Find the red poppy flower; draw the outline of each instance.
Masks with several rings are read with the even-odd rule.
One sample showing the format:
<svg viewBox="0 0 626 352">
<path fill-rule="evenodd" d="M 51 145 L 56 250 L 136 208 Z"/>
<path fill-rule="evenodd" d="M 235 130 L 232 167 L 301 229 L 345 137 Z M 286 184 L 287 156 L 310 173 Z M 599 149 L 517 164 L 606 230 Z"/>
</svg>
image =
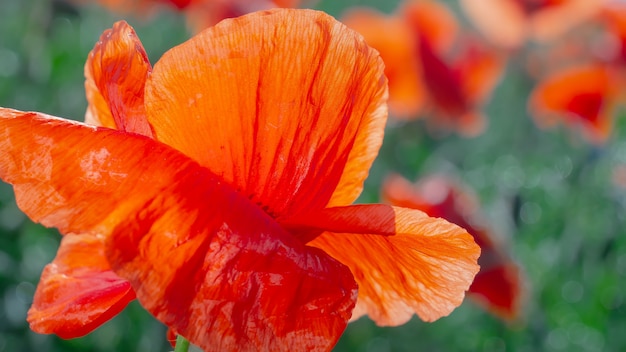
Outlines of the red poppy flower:
<svg viewBox="0 0 626 352">
<path fill-rule="evenodd" d="M 580 26 L 576 32 L 564 37 L 561 41 L 535 53 L 530 66 L 531 72 L 539 78 L 539 82 L 532 92 L 529 101 L 529 112 L 538 126 L 542 128 L 550 128 L 560 122 L 567 127 L 578 130 L 589 143 L 604 144 L 612 132 L 616 107 L 623 101 L 624 81 L 626 58 L 626 7 L 619 3 L 602 3 L 596 16 L 584 26 Z"/>
<path fill-rule="evenodd" d="M 382 187 L 382 198 L 392 205 L 422 210 L 430 216 L 443 218 L 464 228 L 473 235 L 476 242 L 481 248 L 481 256 L 479 260 L 481 268 L 469 290 L 470 296 L 492 313 L 506 320 L 513 320 L 519 318 L 522 292 L 520 269 L 503 250 L 503 245 L 497 242 L 489 228 L 485 225 L 485 221 L 477 210 L 479 205 L 475 195 L 464 186 L 443 175 L 431 175 L 420 180 L 417 184 L 413 184 L 399 175 L 390 175 L 385 180 Z"/>
<path fill-rule="evenodd" d="M 390 83 L 390 110 L 393 116 L 401 118 L 414 118 L 420 115 L 430 116 L 428 120 L 435 128 L 457 131 L 465 135 L 471 136 L 479 134 L 484 128 L 485 119 L 481 110 L 500 76 L 505 62 L 494 52 L 484 47 L 470 37 L 459 38 L 456 20 L 450 10 L 440 3 L 429 1 L 406 1 L 395 14 L 389 16 L 378 13 L 372 10 L 356 9 L 348 13 L 343 19 L 347 25 L 363 34 L 370 45 L 379 50 L 386 65 L 386 72 Z"/>
<path fill-rule="evenodd" d="M 469 234 L 457 226 L 415 210 L 382 205 L 350 205 L 361 192 L 364 180 L 382 142 L 386 113 L 386 83 L 380 58 L 362 38 L 324 13 L 306 10 L 272 10 L 225 21 L 168 51 L 152 69 L 141 44 L 128 24 L 120 22 L 104 33 L 86 62 L 86 85 L 89 107 L 86 120 L 94 126 L 36 113 L 0 108 L 0 177 L 14 186 L 18 205 L 30 218 L 65 234 L 57 258 L 45 270 L 28 317 L 35 331 L 73 337 L 89 332 L 121 309 L 133 296 L 160 321 L 205 350 L 328 350 L 334 345 L 350 319 L 366 313 L 379 324 L 402 324 L 415 313 L 428 322 L 450 313 L 462 300 L 477 271 L 478 248 Z"/>
<path fill-rule="evenodd" d="M 566 35 L 561 36 L 560 40 L 547 45 L 535 47 L 530 52 L 527 64 L 529 71 L 533 76 L 541 78 L 561 70 L 566 66 L 586 64 L 597 65 L 601 64 L 618 71 L 623 71 L 626 64 L 626 5 L 619 2 L 602 2 L 594 16 L 584 24 L 571 31 Z"/>
<path fill-rule="evenodd" d="M 589 20 L 599 11 L 603 0 L 483 0 L 479 1 L 469 0 L 460 0 L 461 7 L 477 29 L 490 41 L 500 46 L 513 49 L 522 46 L 528 37 L 540 41 L 550 41 L 564 34 L 576 26 Z"/>
<path fill-rule="evenodd" d="M 594 144 L 600 144 L 605 142 L 611 134 L 613 125 L 613 113 L 619 92 L 619 82 L 615 79 L 616 75 L 608 66 L 601 64 L 585 64 L 565 68 L 557 71 L 545 78 L 534 88 L 529 99 L 529 111 L 537 125 L 542 128 L 550 128 L 562 121 L 568 127 L 579 129 L 585 139 Z"/>
</svg>

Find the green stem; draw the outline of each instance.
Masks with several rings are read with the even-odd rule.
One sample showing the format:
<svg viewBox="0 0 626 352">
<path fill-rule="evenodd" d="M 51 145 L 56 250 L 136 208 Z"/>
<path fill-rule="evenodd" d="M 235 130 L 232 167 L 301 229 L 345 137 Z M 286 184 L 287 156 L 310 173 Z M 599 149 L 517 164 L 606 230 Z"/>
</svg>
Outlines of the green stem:
<svg viewBox="0 0 626 352">
<path fill-rule="evenodd" d="M 183 335 L 178 335 L 177 337 L 176 344 L 174 352 L 187 352 L 189 348 L 189 341 L 182 336 Z"/>
</svg>

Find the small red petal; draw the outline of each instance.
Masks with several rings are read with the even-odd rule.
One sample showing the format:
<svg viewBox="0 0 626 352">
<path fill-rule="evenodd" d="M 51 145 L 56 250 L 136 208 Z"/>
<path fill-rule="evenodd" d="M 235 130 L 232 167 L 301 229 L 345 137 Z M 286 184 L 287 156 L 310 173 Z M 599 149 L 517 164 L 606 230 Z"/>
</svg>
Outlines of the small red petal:
<svg viewBox="0 0 626 352">
<path fill-rule="evenodd" d="M 481 269 L 469 290 L 471 297 L 479 302 L 490 312 L 504 319 L 513 320 L 519 316 L 521 299 L 522 287 L 520 276 L 519 269 L 514 263 L 510 262 L 494 267 Z"/>
<path fill-rule="evenodd" d="M 33 304 L 28 313 L 28 320 L 32 330 L 41 333 L 53 333 L 63 338 L 70 338 L 79 337 L 91 332 L 120 312 L 129 302 L 135 298 L 135 294 L 128 281 L 122 279 L 112 272 L 104 253 L 104 245 L 102 236 L 87 234 L 77 235 L 71 234 L 64 237 L 55 259 L 45 267 L 35 294 Z"/>
<path fill-rule="evenodd" d="M 144 102 L 144 86 L 151 69 L 147 55 L 133 28 L 124 21 L 120 21 L 102 34 L 99 41 L 89 55 L 85 67 L 86 80 L 85 85 L 89 105 L 87 111 L 86 122 L 98 125 L 140 134 L 151 137 L 152 131 L 146 117 Z"/>
<path fill-rule="evenodd" d="M 560 70 L 547 77 L 535 87 L 529 99 L 529 110 L 538 126 L 544 128 L 550 127 L 556 122 L 560 120 L 569 127 L 581 129 L 585 137 L 592 143 L 603 143 L 611 135 L 613 123 L 612 109 L 615 105 L 616 95 L 618 89 L 612 73 L 609 69 L 601 65 L 581 65 Z"/>
</svg>

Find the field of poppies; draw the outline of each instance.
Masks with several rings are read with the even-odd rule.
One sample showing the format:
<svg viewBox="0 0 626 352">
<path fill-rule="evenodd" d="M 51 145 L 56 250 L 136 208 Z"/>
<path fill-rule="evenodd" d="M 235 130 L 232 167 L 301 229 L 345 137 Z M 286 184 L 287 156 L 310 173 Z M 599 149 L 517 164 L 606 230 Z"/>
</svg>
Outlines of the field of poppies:
<svg viewBox="0 0 626 352">
<path fill-rule="evenodd" d="M 421 210 L 464 227 L 482 249 L 481 269 L 461 306 L 435 322 L 425 322 L 415 316 L 404 325 L 382 327 L 366 316 L 349 324 L 333 351 L 618 351 L 626 349 L 626 184 L 626 3 L 615 0 L 526 1 L 512 0 L 396 0 L 276 1 L 274 5 L 312 8 L 326 12 L 356 31 L 382 56 L 389 85 L 389 113 L 383 144 L 356 203 L 384 203 Z M 85 61 L 102 33 L 122 18 L 134 28 L 153 66 L 165 52 L 205 27 L 253 8 L 252 1 L 214 1 L 210 8 L 193 8 L 193 1 L 160 1 L 157 6 L 148 1 L 113 1 L 26 0 L 0 2 L 0 107 L 31 111 L 83 121 L 88 104 L 85 95 Z M 54 259 L 61 239 L 58 231 L 32 222 L 17 206 L 12 185 L 0 183 L 0 351 L 169 351 L 168 329 L 134 300 L 117 316 L 84 337 L 66 339 L 32 332 L 26 318 L 44 267 Z M 386 269 L 389 257 L 354 252 L 359 260 Z M 299 63 L 284 62 L 285 70 Z M 332 90 L 332 80 L 322 85 Z M 217 100 L 230 95 L 226 89 Z"/>
</svg>

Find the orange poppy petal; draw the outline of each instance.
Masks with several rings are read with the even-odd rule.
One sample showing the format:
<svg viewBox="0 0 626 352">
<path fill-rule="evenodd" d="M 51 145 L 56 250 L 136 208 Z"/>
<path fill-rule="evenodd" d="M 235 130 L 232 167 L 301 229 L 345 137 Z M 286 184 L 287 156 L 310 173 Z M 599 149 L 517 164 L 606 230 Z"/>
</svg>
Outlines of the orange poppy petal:
<svg viewBox="0 0 626 352">
<path fill-rule="evenodd" d="M 385 180 L 382 187 L 382 198 L 391 204 L 421 210 L 434 217 L 441 217 L 464 228 L 473 236 L 475 241 L 481 247 L 480 271 L 476 276 L 469 290 L 472 298 L 476 299 L 490 312 L 504 319 L 516 319 L 520 312 L 522 289 L 522 281 L 519 267 L 513 262 L 509 256 L 503 253 L 502 246 L 498 244 L 491 231 L 484 224 L 484 220 L 478 215 L 479 204 L 474 194 L 448 177 L 441 175 L 433 175 L 423 178 L 415 185 L 398 175 L 390 175 Z"/>
<path fill-rule="evenodd" d="M 416 313 L 423 321 L 433 321 L 448 314 L 462 302 L 463 298 L 479 268 L 477 264 L 480 250 L 466 231 L 442 219 L 432 218 L 420 211 L 377 204 L 379 205 L 355 205 L 346 207 L 330 208 L 309 214 L 305 217 L 289 219 L 287 226 L 295 231 L 326 230 L 308 244 L 319 248 L 349 267 L 359 286 L 358 302 L 353 315 L 353 319 L 367 313 L 378 325 L 397 325 L 405 323 Z"/>
<path fill-rule="evenodd" d="M 119 138 L 129 134 L 105 128 L 99 128 L 43 114 L 0 108 L 0 178 L 13 185 L 18 206 L 34 221 L 49 227 L 57 227 L 61 233 L 108 233 L 112 225 L 121 220 L 119 213 L 128 213 L 127 208 L 142 200 L 127 196 L 141 188 L 142 173 L 155 173 L 163 178 L 163 182 L 176 180 L 172 175 L 165 176 L 154 166 L 144 169 L 133 170 L 137 177 L 129 177 L 129 168 L 139 164 L 141 160 L 160 159 L 152 156 L 154 147 L 146 142 L 147 138 L 133 134 L 137 139 L 131 138 L 117 144 L 107 143 L 107 139 Z M 123 153 L 118 160 L 111 160 L 113 153 Z M 133 145 L 134 140 L 142 141 Z"/>
<path fill-rule="evenodd" d="M 0 115 L 0 178 L 14 185 L 18 204 L 33 220 L 57 227 L 63 232 L 98 233 L 106 236 L 107 258 L 116 274 L 130 282 L 141 304 L 160 320 L 195 344 L 207 350 L 293 350 L 330 349 L 344 330 L 356 300 L 357 287 L 349 269 L 318 249 L 305 246 L 249 200 L 235 191 L 210 171 L 170 147 L 140 135 L 84 125 L 38 114 L 2 109 Z"/>
<path fill-rule="evenodd" d="M 91 234 L 69 234 L 63 238 L 56 257 L 53 262 L 47 265 L 44 269 L 27 318 L 33 331 L 46 334 L 53 333 L 63 338 L 73 338 L 82 336 L 92 331 L 116 315 L 131 301 L 135 298 L 135 294 L 129 282 L 120 278 L 112 272 L 104 253 L 104 244 L 103 237 Z"/>
<path fill-rule="evenodd" d="M 148 136 L 152 136 L 151 128 L 146 118 L 144 103 L 144 87 L 146 79 L 152 69 L 144 49 L 132 28 L 124 20 L 114 24 L 113 28 L 106 30 L 101 36 L 99 41 L 89 55 L 85 67 L 85 84 L 87 99 L 89 103 L 85 119 L 88 123 L 140 134 Z"/>
<path fill-rule="evenodd" d="M 415 184 L 396 174 L 390 174 L 384 181 L 381 188 L 381 198 L 386 202 L 392 205 L 421 210 L 433 217 L 441 217 L 464 228 L 473 235 L 477 244 L 483 249 L 494 247 L 493 240 L 484 227 L 484 221 L 478 218 L 478 211 L 480 204 L 473 193 L 458 184 L 449 177 L 436 174 L 425 177 Z"/>
<path fill-rule="evenodd" d="M 425 88 L 421 82 L 421 75 L 420 68 L 415 58 L 415 39 L 411 30 L 402 18 L 395 16 L 389 16 L 368 8 L 353 8 L 340 19 L 345 24 L 363 35 L 367 43 L 378 51 L 385 64 L 385 74 L 389 81 L 389 110 L 394 117 L 407 119 L 416 117 L 424 106 L 426 95 Z"/>
<path fill-rule="evenodd" d="M 377 53 L 365 44 L 362 38 L 323 12 L 308 10 L 276 9 L 224 21 L 166 53 L 155 66 L 146 86 L 146 109 L 157 138 L 181 151 L 217 174 L 241 193 L 263 206 L 276 217 L 309 209 L 322 208 L 328 204 L 349 204 L 359 195 L 364 180 L 381 144 L 386 116 L 386 80 L 383 74 L 383 65 Z"/>
<path fill-rule="evenodd" d="M 611 73 L 604 67 L 600 65 L 582 65 L 561 70 L 548 77 L 534 88 L 529 99 L 529 110 L 537 125 L 542 128 L 552 127 L 557 121 L 561 120 L 570 127 L 582 127 L 582 131 L 589 141 L 596 143 L 603 143 L 609 136 L 612 130 L 613 118 L 611 112 L 613 103 L 612 101 L 616 88 L 610 77 Z"/>
</svg>

